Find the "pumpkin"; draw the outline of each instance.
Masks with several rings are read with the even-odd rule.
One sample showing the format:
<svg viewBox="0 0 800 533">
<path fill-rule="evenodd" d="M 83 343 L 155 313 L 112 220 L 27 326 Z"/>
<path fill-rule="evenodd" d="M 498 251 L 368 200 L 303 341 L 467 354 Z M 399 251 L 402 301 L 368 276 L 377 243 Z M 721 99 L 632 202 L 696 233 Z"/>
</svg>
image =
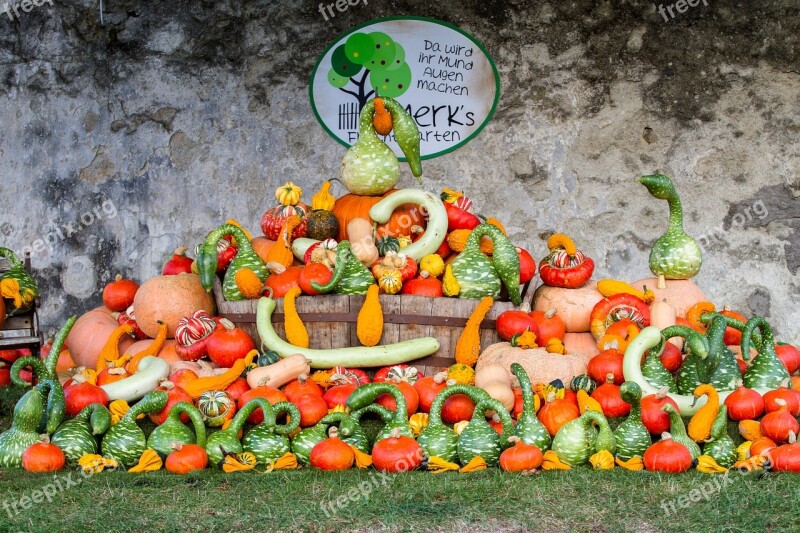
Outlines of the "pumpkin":
<svg viewBox="0 0 800 533">
<path fill-rule="evenodd" d="M 340 405 L 345 405 L 351 393 L 357 389 L 358 385 L 351 383 L 348 383 L 331 387 L 325 392 L 324 397 L 329 409 L 333 409 Z"/>
<path fill-rule="evenodd" d="M 582 354 L 570 353 L 563 355 L 550 354 L 545 348 L 526 349 L 514 347 L 509 343 L 504 342 L 490 345 L 481 353 L 476 365 L 478 371 L 486 364 L 496 363 L 508 368 L 515 362 L 519 363 L 526 371 L 532 382 L 548 383 L 557 379 L 568 381 L 574 377 L 586 373 L 589 357 Z"/>
<path fill-rule="evenodd" d="M 564 336 L 563 343 L 568 353 L 578 353 L 588 357 L 593 357 L 600 353 L 598 349 L 596 341 L 590 332 L 576 333 L 567 332 Z"/>
<path fill-rule="evenodd" d="M 761 419 L 761 430 L 765 437 L 769 437 L 777 443 L 787 442 L 791 433 L 797 434 L 800 433 L 800 424 L 797 420 L 789 411 L 785 401 L 780 398 L 775 400 L 780 406 L 779 410 L 768 413 Z"/>
<path fill-rule="evenodd" d="M 243 330 L 236 327 L 233 323 L 226 319 L 221 319 L 220 323 L 222 327 L 216 329 L 212 334 L 208 336 L 207 346 L 208 356 L 212 361 L 221 367 L 227 368 L 232 366 L 236 360 L 244 358 L 250 351 L 255 349 L 255 344 L 249 334 Z"/>
<path fill-rule="evenodd" d="M 792 433 L 787 443 L 774 449 L 771 454 L 772 469 L 775 471 L 796 472 L 800 472 L 800 444 L 796 440 L 796 434 Z"/>
<path fill-rule="evenodd" d="M 786 368 L 790 375 L 795 373 L 800 367 L 800 350 L 793 346 L 788 344 L 775 344 L 775 351 L 778 357 Z M 732 329 L 738 332 L 737 330 L 729 327 L 728 330 Z"/>
<path fill-rule="evenodd" d="M 665 432 L 670 429 L 670 421 L 669 414 L 665 412 L 662 407 L 667 404 L 671 404 L 677 411 L 678 407 L 674 400 L 667 395 L 668 391 L 665 387 L 656 394 L 653 394 L 643 397 L 640 404 L 642 422 L 651 434 L 657 435 Z"/>
<path fill-rule="evenodd" d="M 311 466 L 323 470 L 330 471 L 345 470 L 351 468 L 355 461 L 355 455 L 350 445 L 338 438 L 338 428 L 332 426 L 328 431 L 328 438 L 317 443 L 312 449 L 309 458 Z"/>
<path fill-rule="evenodd" d="M 645 452 L 643 458 L 646 470 L 670 473 L 679 473 L 687 471 L 692 466 L 693 459 L 688 448 L 672 439 L 669 433 L 663 433 L 660 441 L 651 445 Z"/>
<path fill-rule="evenodd" d="M 109 397 L 105 390 L 89 382 L 82 382 L 67 386 L 64 390 L 65 413 L 70 417 L 75 417 L 82 409 L 91 404 L 95 403 L 99 403 L 105 406 L 109 405 Z"/>
<path fill-rule="evenodd" d="M 266 237 L 254 237 L 250 242 L 251 245 L 256 254 L 264 261 L 266 262 L 269 252 L 274 245 L 275 245 L 277 241 L 269 239 Z"/>
<path fill-rule="evenodd" d="M 666 280 L 662 278 L 648 278 L 636 281 L 631 284 L 634 288 L 644 291 L 645 286 L 655 294 L 655 301 L 659 302 L 664 300 L 675 308 L 678 317 L 685 317 L 688 310 L 694 305 L 699 302 L 707 301 L 708 299 L 704 292 L 691 280 Z"/>
<path fill-rule="evenodd" d="M 273 274 L 269 276 L 264 284 L 264 286 L 272 290 L 272 298 L 283 298 L 292 288 L 300 286 L 299 281 L 300 275 L 304 268 L 297 266 L 288 266 L 281 274 Z"/>
<path fill-rule="evenodd" d="M 618 385 L 624 382 L 623 369 L 624 355 L 615 349 L 609 349 L 591 358 L 587 366 L 587 372 L 592 379 L 600 384 L 606 382 L 607 376 L 612 373 L 614 383 Z"/>
<path fill-rule="evenodd" d="M 564 425 L 572 420 L 576 419 L 581 415 L 578 406 L 570 400 L 555 398 L 552 392 L 537 414 L 539 421 L 544 425 L 551 437 L 555 436 Z"/>
<path fill-rule="evenodd" d="M 157 412 L 153 412 L 149 413 L 149 417 L 152 422 L 157 425 L 163 424 L 166 420 L 173 406 L 180 402 L 194 403 L 192 397 L 182 388 L 167 380 L 162 382 L 156 390 L 165 391 L 168 397 L 167 402 L 164 408 Z M 183 413 L 180 418 L 182 423 L 186 423 L 190 420 L 188 414 Z"/>
<path fill-rule="evenodd" d="M 262 398 L 266 400 L 271 404 L 274 405 L 280 402 L 286 402 L 288 400 L 285 394 L 277 388 L 264 385 L 253 388 L 241 395 L 237 401 L 237 405 L 240 410 L 251 400 L 255 398 Z M 261 424 L 264 420 L 264 414 L 260 408 L 256 409 L 248 416 L 247 421 L 252 424 Z"/>
<path fill-rule="evenodd" d="M 563 341 L 566 330 L 566 325 L 560 316 L 556 308 L 552 308 L 546 311 L 541 311 L 533 310 L 530 315 L 536 323 L 539 331 L 539 344 L 544 347 L 549 343 L 551 339 L 558 339 Z"/>
<path fill-rule="evenodd" d="M 510 341 L 514 335 L 521 334 L 528 330 L 532 331 L 538 340 L 540 336 L 538 325 L 532 316 L 528 313 L 522 310 L 506 310 L 497 317 L 495 326 L 499 337 L 503 340 Z"/>
<path fill-rule="evenodd" d="M 759 418 L 764 411 L 765 407 L 764 399 L 757 391 L 747 388 L 740 381 L 738 388 L 725 397 L 724 403 L 728 410 L 728 415 L 733 421 L 738 421 Z"/>
<path fill-rule="evenodd" d="M 166 340 L 158 353 L 158 357 L 167 361 L 170 365 L 183 360 L 177 350 L 177 344 L 175 340 Z M 133 343 L 123 352 L 126 354 L 135 355 L 145 350 L 149 350 L 152 344 L 157 341 L 153 339 L 145 339 Z M 127 339 L 123 339 L 121 346 L 125 345 Z"/>
<path fill-rule="evenodd" d="M 347 227 L 350 221 L 355 218 L 363 218 L 369 220 L 369 210 L 376 204 L 388 195 L 393 194 L 397 190 L 392 190 L 380 196 L 364 196 L 348 194 L 337 199 L 332 211 L 339 223 L 338 240 L 347 240 Z M 379 237 L 387 235 L 398 237 L 411 234 L 411 228 L 416 225 L 425 228 L 426 222 L 420 211 L 418 206 L 411 204 L 404 204 L 396 209 L 387 223 L 377 225 L 375 234 Z"/>
<path fill-rule="evenodd" d="M 107 284 L 103 291 L 102 297 L 104 305 L 112 311 L 124 311 L 132 304 L 139 285 L 132 280 L 124 279 L 121 274 L 118 274 L 113 281 Z"/>
<path fill-rule="evenodd" d="M 581 333 L 590 331 L 590 315 L 593 308 L 603 297 L 597 289 L 596 282 L 590 281 L 581 287 L 574 289 L 566 289 L 544 285 L 537 288 L 534 294 L 533 311 L 547 312 L 551 309 L 556 309 L 558 315 L 564 323 L 566 332 L 575 333 Z"/>
<path fill-rule="evenodd" d="M 410 471 L 419 468 L 422 463 L 424 453 L 421 446 L 415 439 L 401 434 L 399 429 L 395 428 L 392 432 L 390 437 L 379 440 L 374 446 L 372 450 L 372 455 L 373 465 L 378 471 L 389 473 L 397 473 Z"/>
<path fill-rule="evenodd" d="M 298 203 L 291 206 L 277 206 L 266 211 L 262 217 L 260 226 L 265 237 L 273 241 L 277 241 L 280 236 L 281 230 L 288 219 L 292 216 L 298 216 L 301 220 L 299 224 L 294 227 L 292 234 L 291 239 L 305 237 L 307 230 L 307 226 L 306 215 L 309 209 L 307 205 L 303 203 Z"/>
<path fill-rule="evenodd" d="M 780 409 L 782 405 L 786 405 L 788 410 L 792 416 L 800 416 L 800 394 L 788 388 L 780 387 L 766 392 L 763 396 L 765 411 L 769 413 Z M 779 398 L 783 402 L 778 402 Z"/>
<path fill-rule="evenodd" d="M 155 338 L 158 333 L 158 320 L 162 321 L 168 326 L 167 338 L 173 338 L 180 319 L 202 309 L 213 315 L 215 311 L 214 301 L 211 295 L 202 287 L 199 276 L 195 274 L 178 274 L 171 276 L 156 276 L 143 283 L 137 292 L 134 301 L 137 322 L 142 331 L 150 337 Z"/>
<path fill-rule="evenodd" d="M 60 470 L 64 467 L 66 460 L 64 453 L 59 446 L 51 443 L 48 435 L 42 435 L 39 443 L 33 444 L 26 449 L 22 456 L 22 466 L 26 471 L 40 473 L 52 472 Z"/>
<path fill-rule="evenodd" d="M 66 341 L 66 347 L 77 365 L 95 369 L 99 354 L 114 330 L 119 326 L 118 322 L 104 306 L 85 313 L 80 317 L 70 331 Z M 120 350 L 123 352 L 134 343 L 133 339 L 127 336 L 120 340 Z"/>
<path fill-rule="evenodd" d="M 339 222 L 335 215 L 329 210 L 312 210 L 306 217 L 307 225 L 307 237 L 313 239 L 320 241 L 331 238 L 336 238 L 339 234 Z"/>
<path fill-rule="evenodd" d="M 305 428 L 314 426 L 328 414 L 328 406 L 321 394 L 306 393 L 299 396 L 293 396 L 292 402 L 299 410 L 301 414 L 300 427 Z"/>
<path fill-rule="evenodd" d="M 402 289 L 403 284 L 402 277 L 402 273 L 397 269 L 388 269 L 384 268 L 377 279 L 378 283 L 378 286 L 383 293 L 391 295 L 399 293 Z"/>
<path fill-rule="evenodd" d="M 446 388 L 447 372 L 440 372 L 432 376 L 423 377 L 417 380 L 413 385 L 418 394 L 419 400 L 419 410 L 424 413 L 429 413 L 432 404 L 436 396 L 440 392 Z"/>
<path fill-rule="evenodd" d="M 176 248 L 171 257 L 162 267 L 162 275 L 175 275 L 181 273 L 191 273 L 191 267 L 193 260 L 186 256 L 187 249 L 184 245 L 180 247 Z"/>
<path fill-rule="evenodd" d="M 211 427 L 219 427 L 223 426 L 225 422 L 232 419 L 236 411 L 236 404 L 226 392 L 218 390 L 203 392 L 197 400 L 196 406 L 203 416 L 206 426 Z"/>
<path fill-rule="evenodd" d="M 290 382 L 284 387 L 283 391 L 289 401 L 294 402 L 295 398 L 305 395 L 314 394 L 323 397 L 324 391 L 321 386 L 309 378 L 308 374 L 303 373 L 294 380 Z"/>
<path fill-rule="evenodd" d="M 418 277 L 409 280 L 402 285 L 401 294 L 420 296 L 431 298 L 444 297 L 442 282 L 432 276 L 427 271 L 422 270 Z"/>
<path fill-rule="evenodd" d="M 604 382 L 591 394 L 591 398 L 595 399 L 600 405 L 605 416 L 611 418 L 626 416 L 630 413 L 631 405 L 623 400 L 620 393 L 620 386 L 615 384 L 614 373 L 609 373 Z"/>
<path fill-rule="evenodd" d="M 512 436 L 507 440 L 513 444 L 513 446 L 503 451 L 500 456 L 499 465 L 502 470 L 508 472 L 522 472 L 537 469 L 542 465 L 543 459 L 543 455 L 540 449 L 536 446 L 527 444 L 518 437 Z"/>
<path fill-rule="evenodd" d="M 172 447 L 174 451 L 167 456 L 165 463 L 166 470 L 175 474 L 184 475 L 194 470 L 204 470 L 208 465 L 208 456 L 204 448 L 196 444 L 189 444 L 175 443 Z"/>
<path fill-rule="evenodd" d="M 470 420 L 473 416 L 475 408 L 475 404 L 471 398 L 465 394 L 453 394 L 446 399 L 442 406 L 441 415 L 442 421 L 448 424 L 456 424 L 460 422 L 464 422 Z"/>
</svg>

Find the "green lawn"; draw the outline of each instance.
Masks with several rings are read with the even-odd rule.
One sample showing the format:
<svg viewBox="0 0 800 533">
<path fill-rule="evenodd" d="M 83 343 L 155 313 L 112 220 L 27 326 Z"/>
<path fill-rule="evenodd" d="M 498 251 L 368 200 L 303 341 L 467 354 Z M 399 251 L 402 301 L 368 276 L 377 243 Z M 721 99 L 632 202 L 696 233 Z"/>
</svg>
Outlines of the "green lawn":
<svg viewBox="0 0 800 533">
<path fill-rule="evenodd" d="M 472 474 L 449 473 L 437 475 L 421 472 L 386 477 L 374 471 L 327 473 L 306 469 L 262 474 L 252 472 L 228 474 L 210 470 L 182 477 L 160 472 L 133 475 L 122 472 L 105 472 L 84 480 L 79 472 L 65 471 L 58 474 L 63 488 L 70 473 L 75 486 L 58 491 L 52 475 L 32 475 L 20 470 L 0 470 L 0 531 L 124 530 L 217 531 L 282 531 L 465 530 L 501 531 L 526 529 L 545 530 L 796 530 L 800 520 L 800 476 L 772 474 L 709 476 L 693 472 L 676 476 L 624 471 L 596 472 L 584 468 L 565 472 L 547 472 L 527 477 L 505 474 L 496 469 Z M 17 392 L 0 393 L 0 411 L 3 429 L 8 426 L 8 415 Z M 42 500 L 22 511 L 23 496 Z M 20 512 L 15 515 L 12 502 L 16 502 Z M 40 491 L 49 491 L 51 502 Z"/>
</svg>

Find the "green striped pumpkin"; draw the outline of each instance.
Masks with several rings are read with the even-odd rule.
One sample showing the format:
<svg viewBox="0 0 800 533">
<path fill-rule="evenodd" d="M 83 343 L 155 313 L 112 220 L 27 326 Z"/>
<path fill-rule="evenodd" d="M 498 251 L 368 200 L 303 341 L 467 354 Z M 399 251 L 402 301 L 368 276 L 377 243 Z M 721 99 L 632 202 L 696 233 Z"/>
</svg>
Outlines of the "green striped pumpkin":
<svg viewBox="0 0 800 533">
<path fill-rule="evenodd" d="M 375 284 L 376 280 L 367 267 L 359 261 L 352 251 L 351 243 L 345 240 L 338 244 L 336 250 L 336 261 L 332 278 L 323 286 L 313 280 L 311 284 L 313 289 L 321 294 L 325 294 L 332 291 L 337 294 L 353 295 L 358 294 L 365 294 L 370 286 Z"/>
<path fill-rule="evenodd" d="M 218 431 L 209 436 L 206 443 L 206 451 L 211 465 L 219 466 L 227 453 L 240 453 L 244 451 L 243 447 L 238 436 L 247 419 L 255 410 L 260 408 L 264 414 L 264 423 L 271 425 L 275 424 L 275 413 L 270 403 L 264 398 L 256 397 L 247 402 L 235 415 L 226 429 Z"/>
<path fill-rule="evenodd" d="M 509 294 L 510 299 L 514 305 L 521 305 L 521 296 L 519 288 L 520 282 L 520 266 L 519 257 L 514 246 L 508 238 L 500 229 L 493 225 L 484 223 L 479 225 L 471 231 L 464 249 L 452 263 L 452 272 L 460 287 L 459 298 L 480 299 L 486 296 L 490 296 L 496 300 L 499 296 L 502 282 Z M 485 236 L 491 237 L 494 248 L 491 260 L 480 250 L 480 239 Z"/>
<path fill-rule="evenodd" d="M 728 419 L 727 414 L 727 408 L 723 403 L 720 407 L 719 411 L 712 425 L 710 439 L 703 445 L 703 453 L 710 456 L 721 466 L 730 469 L 737 460 L 737 455 L 736 446 L 730 437 L 727 432 Z"/>
<path fill-rule="evenodd" d="M 780 387 L 784 381 L 790 379 L 788 372 L 775 351 L 775 342 L 772 329 L 766 320 L 761 317 L 752 317 L 747 323 L 742 334 L 741 347 L 743 356 L 748 358 L 751 339 L 755 330 L 761 330 L 761 341 L 757 355 L 748 368 L 743 377 L 743 382 L 746 387 L 751 388 L 775 389 Z"/>
<path fill-rule="evenodd" d="M 460 434 L 457 446 L 459 461 L 464 466 L 477 456 L 484 459 L 489 467 L 496 465 L 502 452 L 508 445 L 508 438 L 513 435 L 513 425 L 509 413 L 500 402 L 492 398 L 482 398 L 477 402 L 472 419 Z M 503 428 L 503 436 L 499 435 L 486 420 L 485 415 L 486 410 L 492 410 L 499 415 Z"/>
<path fill-rule="evenodd" d="M 511 369 L 517 378 L 521 386 L 523 399 L 523 410 L 518 419 L 515 428 L 515 433 L 524 443 L 536 446 L 543 452 L 547 451 L 551 444 L 551 438 L 547 430 L 537 417 L 535 409 L 535 401 L 530 380 L 524 368 L 518 363 L 512 363 Z M 578 378 L 584 377 L 594 386 L 594 381 L 586 375 L 574 377 L 573 382 Z"/>
<path fill-rule="evenodd" d="M 591 395 L 597 387 L 597 383 L 587 374 L 582 374 L 580 375 L 574 376 L 570 382 L 570 387 L 574 392 L 578 392 L 580 390 L 584 390 L 587 394 Z"/>
<path fill-rule="evenodd" d="M 218 242 L 226 235 L 230 235 L 235 238 L 238 251 L 226 270 L 223 280 L 222 286 L 224 298 L 229 301 L 242 300 L 246 298 L 240 293 L 235 281 L 235 276 L 238 271 L 245 268 L 252 270 L 263 283 L 269 277 L 269 272 L 263 260 L 257 255 L 245 233 L 239 228 L 231 224 L 223 224 L 223 225 L 209 233 L 197 254 L 197 263 L 201 279 L 202 286 L 207 290 L 212 290 L 218 262 L 217 249 Z"/>
</svg>

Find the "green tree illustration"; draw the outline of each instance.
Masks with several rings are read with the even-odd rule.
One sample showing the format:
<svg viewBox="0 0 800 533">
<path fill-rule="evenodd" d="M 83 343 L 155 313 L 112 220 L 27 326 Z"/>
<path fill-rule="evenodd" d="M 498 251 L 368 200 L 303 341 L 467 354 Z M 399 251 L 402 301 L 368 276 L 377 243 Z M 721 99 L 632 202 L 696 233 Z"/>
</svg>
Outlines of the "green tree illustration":
<svg viewBox="0 0 800 533">
<path fill-rule="evenodd" d="M 410 86 L 412 78 L 411 70 L 405 59 L 405 49 L 387 34 L 382 32 L 363 33 L 359 32 L 351 35 L 346 42 L 335 49 L 331 57 L 332 66 L 328 74 L 328 81 L 334 87 L 356 98 L 361 109 L 374 94 L 395 98 L 405 93 Z M 355 86 L 352 90 L 346 87 L 351 84 Z M 367 79 L 372 89 L 368 90 Z"/>
</svg>

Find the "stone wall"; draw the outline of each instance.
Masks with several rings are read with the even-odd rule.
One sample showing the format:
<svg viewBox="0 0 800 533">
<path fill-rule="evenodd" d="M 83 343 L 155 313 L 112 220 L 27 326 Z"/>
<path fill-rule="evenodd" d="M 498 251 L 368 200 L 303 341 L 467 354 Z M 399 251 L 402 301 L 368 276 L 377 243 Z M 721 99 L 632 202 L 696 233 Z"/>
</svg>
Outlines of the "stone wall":
<svg viewBox="0 0 800 533">
<path fill-rule="evenodd" d="M 674 178 L 683 196 L 687 230 L 703 243 L 706 261 L 697 281 L 716 302 L 771 318 L 785 339 L 800 342 L 798 299 L 800 292 L 800 71 L 800 13 L 796 1 L 705 1 L 666 21 L 654 3 L 641 1 L 368 1 L 325 21 L 314 2 L 219 0 L 105 1 L 102 24 L 97 1 L 55 0 L 14 19 L 0 14 L 0 154 L 1 158 L 0 241 L 18 252 L 42 239 L 33 257 L 44 292 L 43 322 L 53 328 L 68 315 L 99 305 L 101 286 L 119 272 L 140 280 L 156 274 L 169 252 L 180 244 L 192 245 L 229 216 L 255 229 L 278 184 L 290 179 L 312 189 L 324 178 L 337 177 L 343 150 L 315 121 L 307 97 L 308 77 L 317 55 L 341 32 L 369 19 L 400 14 L 431 16 L 459 26 L 483 42 L 497 63 L 503 87 L 495 118 L 475 140 L 457 152 L 425 163 L 425 187 L 436 192 L 447 184 L 466 190 L 482 212 L 499 216 L 516 242 L 531 249 L 538 261 L 546 252 L 540 236 L 554 230 L 570 233 L 598 265 L 597 274 L 633 280 L 646 276 L 649 246 L 666 226 L 666 204 L 653 200 L 633 178 L 658 170 Z M 413 184 L 406 169 L 400 186 Z"/>
</svg>

